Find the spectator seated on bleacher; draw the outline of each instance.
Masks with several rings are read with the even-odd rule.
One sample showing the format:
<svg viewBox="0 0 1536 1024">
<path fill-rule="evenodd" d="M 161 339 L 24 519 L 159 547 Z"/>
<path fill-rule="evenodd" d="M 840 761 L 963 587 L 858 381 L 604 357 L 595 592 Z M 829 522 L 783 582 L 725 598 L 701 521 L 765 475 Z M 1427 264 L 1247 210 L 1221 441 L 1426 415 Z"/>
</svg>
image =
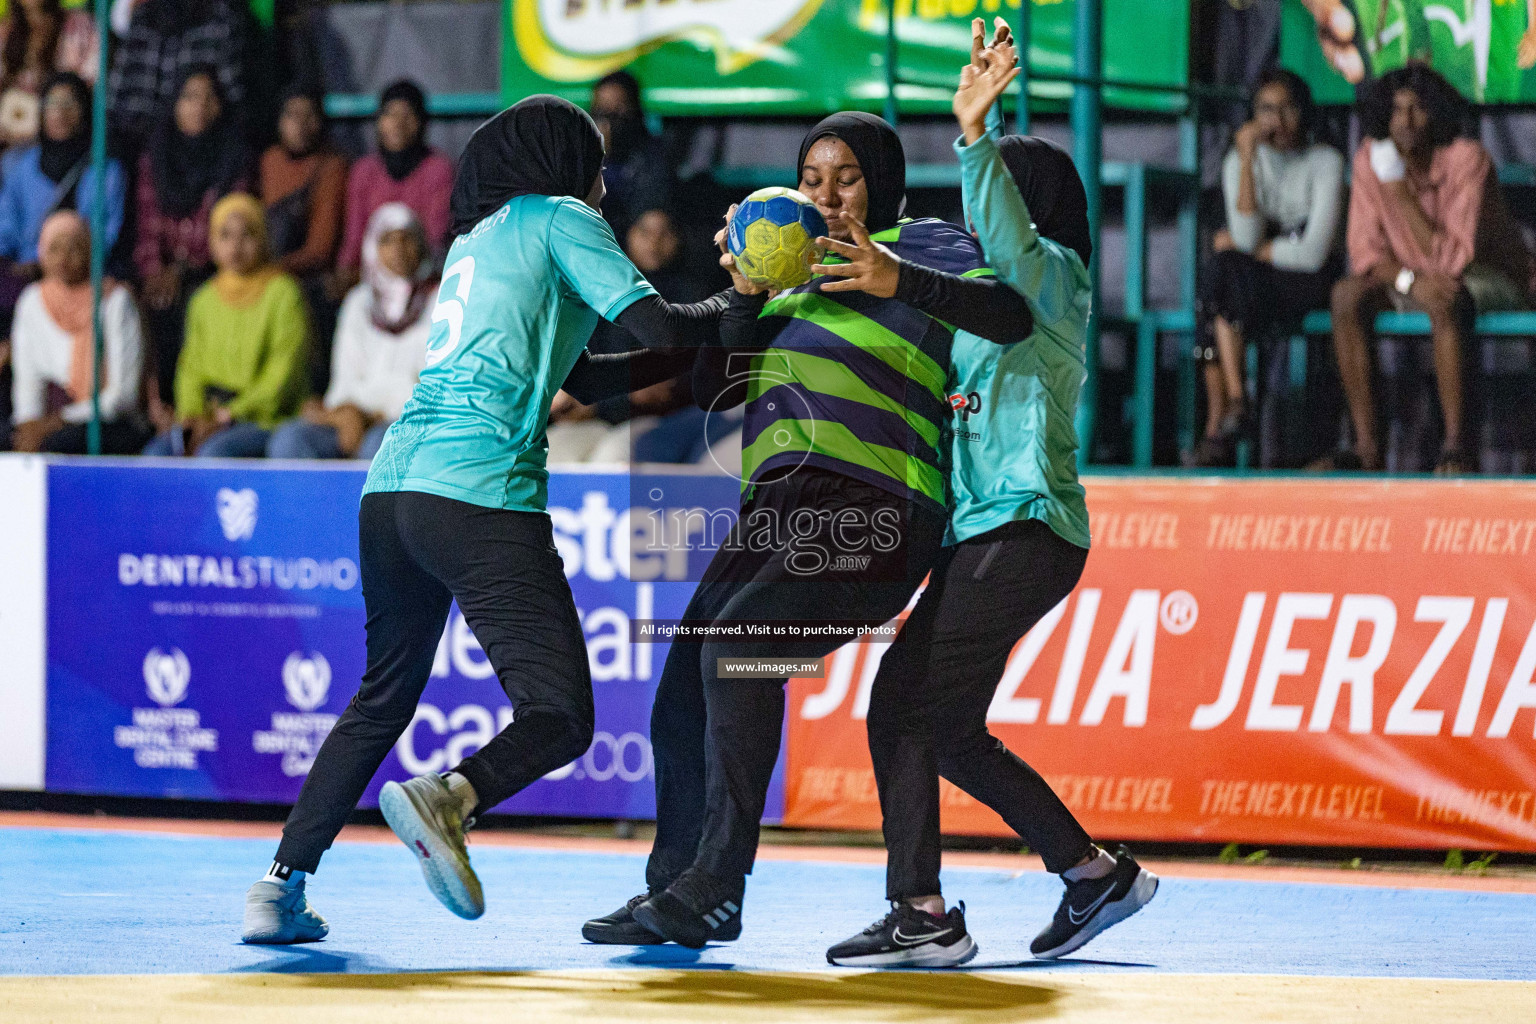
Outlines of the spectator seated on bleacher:
<svg viewBox="0 0 1536 1024">
<path fill-rule="evenodd" d="M 363 239 L 370 219 L 378 208 L 390 202 L 401 202 L 415 211 L 425 230 L 431 259 L 439 259 L 447 248 L 449 222 L 449 201 L 455 172 L 451 160 L 426 144 L 427 115 L 425 94 L 415 83 L 401 80 L 387 87 L 381 95 L 376 124 L 378 151 L 361 158 L 351 168 L 347 185 L 345 231 L 338 261 L 339 280 L 349 287 L 359 281 Z"/>
<path fill-rule="evenodd" d="M 16 153 L 8 160 L 0 193 L 0 256 L 12 263 L 7 273 L 0 275 L 0 309 L 11 310 L 22 287 L 36 276 L 39 234 L 45 217 L 56 210 L 73 209 L 90 218 L 95 198 L 94 174 L 90 165 L 90 88 L 74 73 L 64 72 L 51 77 L 44 94 L 41 135 L 38 143 Z M 124 220 L 125 182 L 122 166 L 113 159 L 106 168 L 105 239 L 109 250 L 116 242 Z"/>
<path fill-rule="evenodd" d="M 607 75 L 596 83 L 592 91 L 591 113 L 604 138 L 605 154 L 603 177 L 607 192 L 602 211 L 618 238 L 622 240 L 645 211 L 667 208 L 674 192 L 676 173 L 668 158 L 664 142 L 650 133 L 642 106 L 640 84 L 630 72 L 622 70 Z"/>
<path fill-rule="evenodd" d="M 592 405 L 583 405 L 563 390 L 555 396 L 548 435 L 549 463 L 622 463 L 630 461 L 692 463 L 704 455 L 705 414 L 692 405 L 691 379 L 687 375 Z M 664 299 L 677 303 L 699 302 L 711 295 L 708 280 L 688 266 L 675 219 L 664 208 L 642 212 L 624 236 L 624 250 Z M 598 355 L 634 349 L 634 339 L 620 327 L 601 321 L 587 348 Z M 735 425 L 718 416 L 711 421 L 718 435 Z"/>
<path fill-rule="evenodd" d="M 141 159 L 136 195 L 137 219 L 133 259 L 141 284 L 152 363 L 151 414 L 160 430 L 170 427 L 161 406 L 172 399 L 178 355 L 183 341 L 187 299 L 212 273 L 208 234 L 212 208 L 222 197 L 246 187 L 248 167 L 247 151 L 217 76 L 209 67 L 196 66 L 189 68 L 172 104 Z"/>
<path fill-rule="evenodd" d="M 306 361 L 308 318 L 298 283 L 270 258 L 263 209 L 258 199 L 240 192 L 219 201 L 210 215 L 209 243 L 218 273 L 194 294 L 188 304 L 185 342 L 180 354 L 175 381 L 177 424 L 149 443 L 145 455 L 195 455 L 215 457 L 263 457 L 273 427 L 297 413 L 307 393 Z"/>
<path fill-rule="evenodd" d="M 1443 78 L 1426 65 L 1412 64 L 1383 76 L 1362 98 L 1360 113 L 1363 141 L 1354 158 L 1347 236 L 1351 275 L 1337 284 L 1332 295 L 1333 335 L 1340 373 L 1354 429 L 1355 446 L 1328 459 L 1319 467 L 1381 469 L 1384 459 L 1377 429 L 1370 348 L 1375 314 L 1389 308 L 1423 311 L 1429 317 L 1443 436 L 1435 472 L 1450 475 L 1474 471 L 1465 424 L 1467 378 L 1479 370 L 1472 345 L 1473 320 L 1478 312 L 1524 308 L 1532 277 L 1531 257 L 1503 198 L 1489 153 L 1478 141 L 1458 137 L 1465 109 L 1461 98 Z"/>
<path fill-rule="evenodd" d="M 167 110 L 179 100 L 185 81 L 197 67 L 212 72 L 222 103 L 238 108 L 245 100 L 246 13 L 236 0 L 147 0 L 133 9 L 129 29 L 113 55 L 109 81 L 109 118 L 119 141 L 133 153 L 151 135 Z"/>
<path fill-rule="evenodd" d="M 1214 340 L 1199 346 L 1208 398 L 1205 436 L 1196 453 L 1197 466 L 1234 466 L 1238 440 L 1252 431 L 1245 385 L 1245 343 L 1269 341 L 1274 328 L 1299 325 L 1306 312 L 1326 305 L 1332 287 L 1343 271 L 1336 246 L 1343 199 L 1343 157 L 1335 148 L 1311 140 L 1313 107 L 1309 86 L 1293 72 L 1275 68 L 1262 76 L 1254 95 L 1251 119 L 1239 129 L 1223 167 L 1223 190 L 1227 222 L 1214 238 L 1214 252 L 1203 276 L 1200 303 L 1202 336 Z"/>
<path fill-rule="evenodd" d="M 428 257 L 425 233 L 415 213 L 402 203 L 388 203 L 378 209 L 370 220 L 362 251 L 364 280 L 345 299 L 339 316 L 333 352 L 330 385 L 323 401 L 306 401 L 301 416 L 276 427 L 266 451 L 270 458 L 310 459 L 373 458 L 389 425 L 399 416 L 424 368 L 432 307 L 438 283 Z"/>
<path fill-rule="evenodd" d="M 92 391 L 94 368 L 89 230 L 84 220 L 72 210 L 52 213 L 42 225 L 38 249 L 42 278 L 23 291 L 17 304 L 11 334 L 13 354 L 13 443 L 17 450 L 75 454 L 87 452 L 87 426 L 93 414 Z M 99 393 L 102 451 L 107 454 L 134 454 L 143 446 L 147 433 L 135 415 L 142 364 L 142 339 L 138 313 L 129 290 L 108 279 L 104 282 L 102 302 L 103 348 L 102 379 Z"/>
<path fill-rule="evenodd" d="M 58 72 L 72 72 L 88 83 L 96 82 L 99 56 L 97 28 L 89 9 L 64 12 L 59 0 L 11 0 L 6 16 L 0 23 L 0 145 L 27 145 L 36 140 L 40 121 L 40 103 L 47 83 Z"/>
<path fill-rule="evenodd" d="M 259 192 L 266 211 L 272 254 L 283 268 L 299 280 L 310 309 L 314 336 L 309 369 L 313 391 L 322 392 L 329 379 L 330 342 L 334 329 L 336 307 L 325 286 L 334 269 L 344 219 L 347 171 L 346 159 L 331 146 L 321 93 L 314 90 L 293 86 L 282 95 L 277 122 L 278 140 L 263 153 L 259 169 Z"/>
<path fill-rule="evenodd" d="M 23 265 L 36 263 L 38 237 L 44 218 L 59 209 L 74 209 L 90 220 L 95 198 L 90 132 L 91 88 L 73 72 L 59 72 L 50 79 L 44 91 L 41 132 L 37 143 L 17 152 L 7 161 L 3 185 L 0 189 L 0 255 Z M 105 173 L 107 249 L 115 245 L 123 223 L 126 184 L 120 161 L 108 159 Z"/>
</svg>

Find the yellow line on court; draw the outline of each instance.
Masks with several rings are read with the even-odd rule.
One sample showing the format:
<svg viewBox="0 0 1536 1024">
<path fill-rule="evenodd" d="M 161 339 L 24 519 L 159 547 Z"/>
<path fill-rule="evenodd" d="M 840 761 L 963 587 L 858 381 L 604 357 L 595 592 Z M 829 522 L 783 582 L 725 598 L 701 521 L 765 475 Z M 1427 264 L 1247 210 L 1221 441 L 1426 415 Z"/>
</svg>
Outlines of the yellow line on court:
<svg viewBox="0 0 1536 1024">
<path fill-rule="evenodd" d="M 304 1018 L 347 1024 L 437 1021 L 458 1024 L 535 1024 L 576 1021 L 621 1021 L 627 1024 L 756 1024 L 760 1022 L 950 1022 L 976 1024 L 1055 1019 L 1081 1024 L 1188 1024 L 1195 1020 L 1246 1022 L 1448 1024 L 1525 1020 L 1536 1018 L 1536 983 L 1384 978 L 1321 978 L 1259 975 L 1077 974 L 1066 972 L 768 972 L 639 968 L 505 973 L 163 975 L 0 978 L 0 1018 L 11 1024 L 142 1024 L 189 1021 L 223 1024 L 288 1024 Z"/>
</svg>

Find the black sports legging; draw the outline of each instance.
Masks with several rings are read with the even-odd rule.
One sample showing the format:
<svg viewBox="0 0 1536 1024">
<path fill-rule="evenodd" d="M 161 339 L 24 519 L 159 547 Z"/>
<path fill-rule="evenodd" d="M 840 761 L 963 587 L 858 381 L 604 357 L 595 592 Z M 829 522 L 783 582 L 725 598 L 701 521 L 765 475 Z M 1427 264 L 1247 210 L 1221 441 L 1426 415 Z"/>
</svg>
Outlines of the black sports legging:
<svg viewBox="0 0 1536 1024">
<path fill-rule="evenodd" d="M 907 619 L 898 642 L 900 657 L 884 657 L 871 690 L 867 730 L 883 816 L 888 860 L 887 896 L 891 901 L 940 893 L 940 775 L 994 810 L 1043 858 L 1048 870 L 1059 873 L 1077 863 L 1091 848 L 1089 836 L 1040 775 L 987 731 L 986 716 L 1009 655 L 1024 634 L 1072 591 L 1082 574 L 1088 552 L 1060 538 L 1041 521 L 1030 520 L 1011 523 L 942 551 L 927 587 Z"/>
<path fill-rule="evenodd" d="M 683 617 L 689 620 L 838 621 L 877 626 L 898 615 L 937 557 L 945 520 L 941 511 L 910 503 L 874 486 L 825 470 L 803 468 L 780 481 L 755 487 L 727 541 L 714 556 Z M 717 673 L 717 659 L 725 657 L 823 657 L 846 641 L 821 638 L 790 643 L 746 639 L 672 645 L 657 689 L 651 723 L 657 795 L 657 832 L 647 870 L 647 885 L 662 889 L 692 864 L 725 879 L 750 873 L 756 854 L 761 817 L 780 745 L 785 706 L 784 679 L 723 679 Z M 820 523 L 820 531 L 801 530 L 800 552 L 821 544 L 830 554 L 849 553 L 858 535 L 848 530 L 835 537 L 834 515 L 888 509 L 895 515 L 897 543 L 887 551 L 864 546 L 868 564 L 806 572 L 808 563 L 794 561 L 795 550 L 781 545 L 758 551 L 745 541 L 764 522 L 799 515 L 801 524 Z"/>
<path fill-rule="evenodd" d="M 383 759 L 409 725 L 429 676 L 452 600 L 456 600 L 514 707 L 514 720 L 487 745 L 454 768 L 472 783 L 480 802 L 475 813 L 498 804 L 547 773 L 581 756 L 593 735 L 593 699 L 584 637 L 547 514 L 487 508 L 421 492 L 365 494 L 360 509 L 361 578 L 367 613 L 367 664 L 360 688 L 323 743 L 284 829 L 276 861 L 312 873 L 348 818 Z"/>
</svg>

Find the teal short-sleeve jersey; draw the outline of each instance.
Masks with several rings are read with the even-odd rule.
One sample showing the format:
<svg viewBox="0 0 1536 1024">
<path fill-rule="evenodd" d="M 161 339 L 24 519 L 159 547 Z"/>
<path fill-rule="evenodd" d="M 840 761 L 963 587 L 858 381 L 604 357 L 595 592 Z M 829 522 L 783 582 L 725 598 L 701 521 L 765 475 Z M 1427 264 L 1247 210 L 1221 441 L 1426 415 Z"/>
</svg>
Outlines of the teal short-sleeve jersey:
<svg viewBox="0 0 1536 1024">
<path fill-rule="evenodd" d="M 635 301 L 656 293 L 620 248 L 611 229 L 598 212 L 573 198 L 526 195 L 515 198 L 453 241 L 447 255 L 427 345 L 427 365 L 400 418 L 391 426 L 371 466 L 364 492 L 419 491 L 493 508 L 543 512 L 547 504 L 546 425 L 553 399 L 586 345 L 600 318 L 613 320 Z"/>
</svg>

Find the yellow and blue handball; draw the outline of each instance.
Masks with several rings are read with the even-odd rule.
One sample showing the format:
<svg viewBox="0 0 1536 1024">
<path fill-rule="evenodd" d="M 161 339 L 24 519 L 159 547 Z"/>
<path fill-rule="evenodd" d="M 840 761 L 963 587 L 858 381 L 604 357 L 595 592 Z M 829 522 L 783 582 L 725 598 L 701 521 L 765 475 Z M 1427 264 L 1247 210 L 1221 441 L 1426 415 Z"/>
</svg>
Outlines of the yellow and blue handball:
<svg viewBox="0 0 1536 1024">
<path fill-rule="evenodd" d="M 800 192 L 781 186 L 754 191 L 739 205 L 729 224 L 728 246 L 741 272 L 751 281 L 774 290 L 784 290 L 805 284 L 812 277 L 811 266 L 821 261 L 825 251 L 815 240 L 827 234 L 826 222 L 812 201 Z"/>
</svg>

